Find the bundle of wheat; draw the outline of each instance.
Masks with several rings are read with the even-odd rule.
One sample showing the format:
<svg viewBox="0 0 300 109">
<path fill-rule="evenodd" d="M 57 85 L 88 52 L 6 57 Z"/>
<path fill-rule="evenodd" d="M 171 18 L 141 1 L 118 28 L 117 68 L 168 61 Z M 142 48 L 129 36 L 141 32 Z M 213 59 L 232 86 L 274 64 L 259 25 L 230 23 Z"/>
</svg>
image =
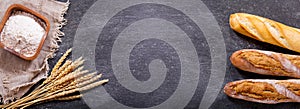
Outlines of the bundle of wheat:
<svg viewBox="0 0 300 109">
<path fill-rule="evenodd" d="M 109 81 L 107 80 L 109 79 L 99 80 L 103 74 L 99 74 L 96 72 L 91 73 L 87 70 L 82 70 L 84 69 L 83 64 L 84 60 L 81 58 L 78 59 L 73 62 L 70 60 L 65 60 L 71 51 L 71 49 L 70 49 L 66 51 L 66 52 L 59 60 L 52 70 L 50 76 L 39 86 L 36 89 L 26 96 L 16 101 L 9 104 L 4 105 L 0 105 L 0 108 L 14 109 L 15 108 L 25 108 L 34 104 L 50 101 L 57 100 L 71 100 L 79 98 L 83 95 L 81 94 L 76 92 L 88 90 L 101 85 Z"/>
</svg>

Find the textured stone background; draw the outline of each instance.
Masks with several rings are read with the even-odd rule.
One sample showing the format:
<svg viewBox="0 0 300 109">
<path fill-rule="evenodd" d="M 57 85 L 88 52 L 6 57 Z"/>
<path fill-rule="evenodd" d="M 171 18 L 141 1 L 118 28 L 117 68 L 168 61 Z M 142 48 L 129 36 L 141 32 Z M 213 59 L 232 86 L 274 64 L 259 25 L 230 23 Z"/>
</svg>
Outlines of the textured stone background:
<svg viewBox="0 0 300 109">
<path fill-rule="evenodd" d="M 283 23 L 289 25 L 300 28 L 300 4 L 299 0 L 202 0 L 212 12 L 221 28 L 224 38 L 226 45 L 226 49 L 228 57 L 235 51 L 245 48 L 253 48 L 265 50 L 269 50 L 278 52 L 294 54 L 299 54 L 294 52 L 290 51 L 268 44 L 262 43 L 246 37 L 237 33 L 230 29 L 228 22 L 229 14 L 237 12 L 245 12 L 254 14 L 266 17 Z M 68 24 L 62 29 L 65 33 L 65 37 L 63 37 L 63 43 L 60 44 L 60 48 L 57 54 L 57 57 L 61 56 L 63 52 L 72 47 L 74 38 L 76 31 L 77 27 L 86 11 L 96 0 L 70 0 L 71 4 L 68 11 L 67 15 L 65 16 L 68 20 Z M 215 102 L 210 108 L 213 109 L 241 109 L 245 108 L 250 109 L 271 109 L 275 108 L 284 109 L 295 109 L 300 106 L 300 104 L 296 103 L 286 103 L 273 105 L 269 105 L 249 102 L 245 101 L 228 98 L 223 92 L 220 92 Z M 244 79 L 257 78 L 266 78 L 287 79 L 280 77 L 263 76 L 247 72 L 241 71 L 232 66 L 231 62 L 227 60 L 227 67 L 225 80 L 224 85 L 228 82 L 236 80 Z M 84 109 L 88 109 L 88 107 L 83 100 L 73 100 L 75 101 L 56 102 L 52 102 L 40 104 L 30 108 L 39 109 L 66 109 L 73 108 Z M 185 108 L 198 108 L 200 99 L 196 99 L 192 101 Z M 52 68 L 54 63 L 59 59 L 57 58 L 49 60 Z"/>
</svg>

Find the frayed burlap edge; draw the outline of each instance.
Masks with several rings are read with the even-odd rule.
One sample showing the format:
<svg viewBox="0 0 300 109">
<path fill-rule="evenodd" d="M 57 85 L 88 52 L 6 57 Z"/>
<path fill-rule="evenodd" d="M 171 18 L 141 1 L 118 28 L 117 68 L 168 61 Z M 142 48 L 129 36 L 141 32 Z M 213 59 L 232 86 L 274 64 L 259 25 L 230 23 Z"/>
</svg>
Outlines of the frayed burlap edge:
<svg viewBox="0 0 300 109">
<path fill-rule="evenodd" d="M 64 18 L 64 15 L 67 14 L 67 11 L 69 7 L 70 2 L 69 0 L 66 2 L 59 2 L 59 3 L 63 3 L 63 5 L 65 6 L 61 13 L 59 20 L 60 19 L 57 23 L 58 23 L 58 24 L 55 29 L 53 39 L 52 38 L 50 47 L 51 53 L 49 53 L 44 61 L 45 63 L 44 65 L 46 66 L 46 70 L 49 71 L 48 59 L 51 58 L 53 58 L 55 56 L 55 52 L 58 51 L 59 46 L 58 43 L 62 42 L 61 37 L 65 36 L 64 32 L 61 31 L 61 28 L 67 24 L 67 19 Z M 48 78 L 48 74 L 47 72 L 47 76 Z M 57 2 L 59 1 L 54 1 Z"/>
<path fill-rule="evenodd" d="M 59 46 L 58 43 L 62 42 L 61 37 L 63 37 L 65 35 L 61 30 L 61 28 L 67 24 L 67 20 L 64 17 L 64 16 L 67 12 L 70 3 L 69 0 L 65 2 L 56 1 L 54 0 L 49 0 L 55 2 L 64 6 L 64 9 L 61 10 L 61 14 L 59 19 L 52 25 L 56 25 L 55 29 L 52 32 L 53 36 L 52 34 L 53 39 L 51 39 L 50 44 L 50 52 L 45 58 L 43 62 L 45 62 L 44 63 L 41 68 L 36 70 L 36 71 L 40 71 L 45 70 L 48 72 L 49 70 L 49 68 L 48 59 L 53 58 L 54 58 L 55 54 L 58 50 Z M 13 95 L 9 97 L 6 97 L 5 101 L 4 99 L 0 94 L 0 102 L 5 103 L 3 104 L 8 104 L 8 103 L 18 99 L 20 99 L 20 97 L 16 95 Z M 36 81 L 34 80 L 32 81 L 27 83 L 23 86 L 27 86 L 31 87 L 32 86 L 40 80 Z M 16 89 L 12 89 L 12 91 L 17 92 L 18 92 L 20 87 Z M 47 77 L 48 77 L 48 73 L 46 73 L 45 74 L 44 80 L 46 76 Z"/>
</svg>

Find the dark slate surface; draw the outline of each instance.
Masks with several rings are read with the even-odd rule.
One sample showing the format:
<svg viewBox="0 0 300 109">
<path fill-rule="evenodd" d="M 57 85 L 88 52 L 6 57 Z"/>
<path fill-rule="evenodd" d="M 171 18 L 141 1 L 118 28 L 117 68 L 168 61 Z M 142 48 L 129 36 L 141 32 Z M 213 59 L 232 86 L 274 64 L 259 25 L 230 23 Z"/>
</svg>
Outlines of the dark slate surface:
<svg viewBox="0 0 300 109">
<path fill-rule="evenodd" d="M 237 12 L 245 12 L 262 16 L 276 20 L 292 26 L 300 28 L 300 4 L 299 0 L 232 0 L 202 0 L 212 12 L 221 28 L 224 38 L 226 45 L 226 49 L 228 57 L 235 51 L 245 48 L 253 48 L 293 54 L 299 54 L 294 52 L 271 45 L 253 40 L 233 31 L 229 28 L 228 19 L 230 14 Z M 74 37 L 78 26 L 80 22 L 82 17 L 88 8 L 97 0 L 70 0 L 71 4 L 67 15 L 65 16 L 68 20 L 68 24 L 62 29 L 65 33 L 66 36 L 62 38 L 63 42 L 59 45 L 61 46 L 57 54 L 57 57 L 61 56 L 63 52 L 72 46 Z M 243 108 L 252 109 L 272 109 L 276 108 L 285 109 L 295 109 L 300 106 L 300 104 L 296 103 L 287 103 L 272 105 L 262 104 L 233 99 L 228 97 L 221 91 L 213 105 L 209 108 L 214 109 L 245 109 Z M 236 80 L 252 78 L 266 78 L 287 79 L 283 77 L 278 78 L 278 77 L 265 76 L 254 74 L 247 72 L 241 71 L 232 66 L 231 62 L 227 60 L 227 67 L 225 80 L 223 84 L 224 85 L 228 82 Z M 30 108 L 37 109 L 66 109 L 70 108 L 87 109 L 89 108 L 84 102 L 83 100 L 73 100 L 75 101 L 52 102 L 40 104 Z M 202 93 L 195 94 L 195 96 L 185 108 L 199 108 L 200 100 Z M 147 79 L 147 73 L 144 75 L 140 75 L 137 73 L 132 73 L 137 79 L 142 81 Z M 52 68 L 53 64 L 59 59 L 55 58 L 50 60 L 49 61 Z M 143 107 L 143 104 L 132 104 L 136 107 Z M 141 50 L 138 46 L 135 50 L 137 52 Z M 135 69 L 143 70 L 138 67 Z M 147 50 L 152 48 L 146 47 Z M 208 57 L 206 61 L 210 61 Z M 155 96 L 162 96 L 160 95 L 152 95 Z M 122 101 L 126 103 L 129 101 Z"/>
</svg>

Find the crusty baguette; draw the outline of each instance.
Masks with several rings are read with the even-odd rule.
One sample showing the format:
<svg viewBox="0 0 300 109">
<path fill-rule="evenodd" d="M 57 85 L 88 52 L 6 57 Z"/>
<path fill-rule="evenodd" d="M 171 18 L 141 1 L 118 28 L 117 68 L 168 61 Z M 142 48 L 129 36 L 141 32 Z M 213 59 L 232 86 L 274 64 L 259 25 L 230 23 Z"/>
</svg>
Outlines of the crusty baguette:
<svg viewBox="0 0 300 109">
<path fill-rule="evenodd" d="M 300 102 L 300 80 L 293 79 L 287 80 L 277 80 L 257 79 L 245 79 L 247 80 L 243 80 L 231 82 L 225 85 L 224 90 L 225 93 L 229 96 L 234 98 L 241 99 L 254 102 L 270 104 L 274 104 L 286 102 Z"/>
<path fill-rule="evenodd" d="M 252 49 L 243 49 L 233 53 L 230 59 L 233 65 L 242 70 L 256 73 L 265 75 L 284 76 L 292 77 L 296 78 L 300 78 L 300 56 L 295 55 L 291 55 L 267 51 Z"/>
<path fill-rule="evenodd" d="M 300 30 L 283 24 L 269 19 L 254 15 L 243 13 L 237 13 L 230 15 L 230 27 L 234 30 L 242 34 L 260 41 L 266 42 L 275 45 L 292 50 L 298 52 L 300 52 Z"/>
</svg>

